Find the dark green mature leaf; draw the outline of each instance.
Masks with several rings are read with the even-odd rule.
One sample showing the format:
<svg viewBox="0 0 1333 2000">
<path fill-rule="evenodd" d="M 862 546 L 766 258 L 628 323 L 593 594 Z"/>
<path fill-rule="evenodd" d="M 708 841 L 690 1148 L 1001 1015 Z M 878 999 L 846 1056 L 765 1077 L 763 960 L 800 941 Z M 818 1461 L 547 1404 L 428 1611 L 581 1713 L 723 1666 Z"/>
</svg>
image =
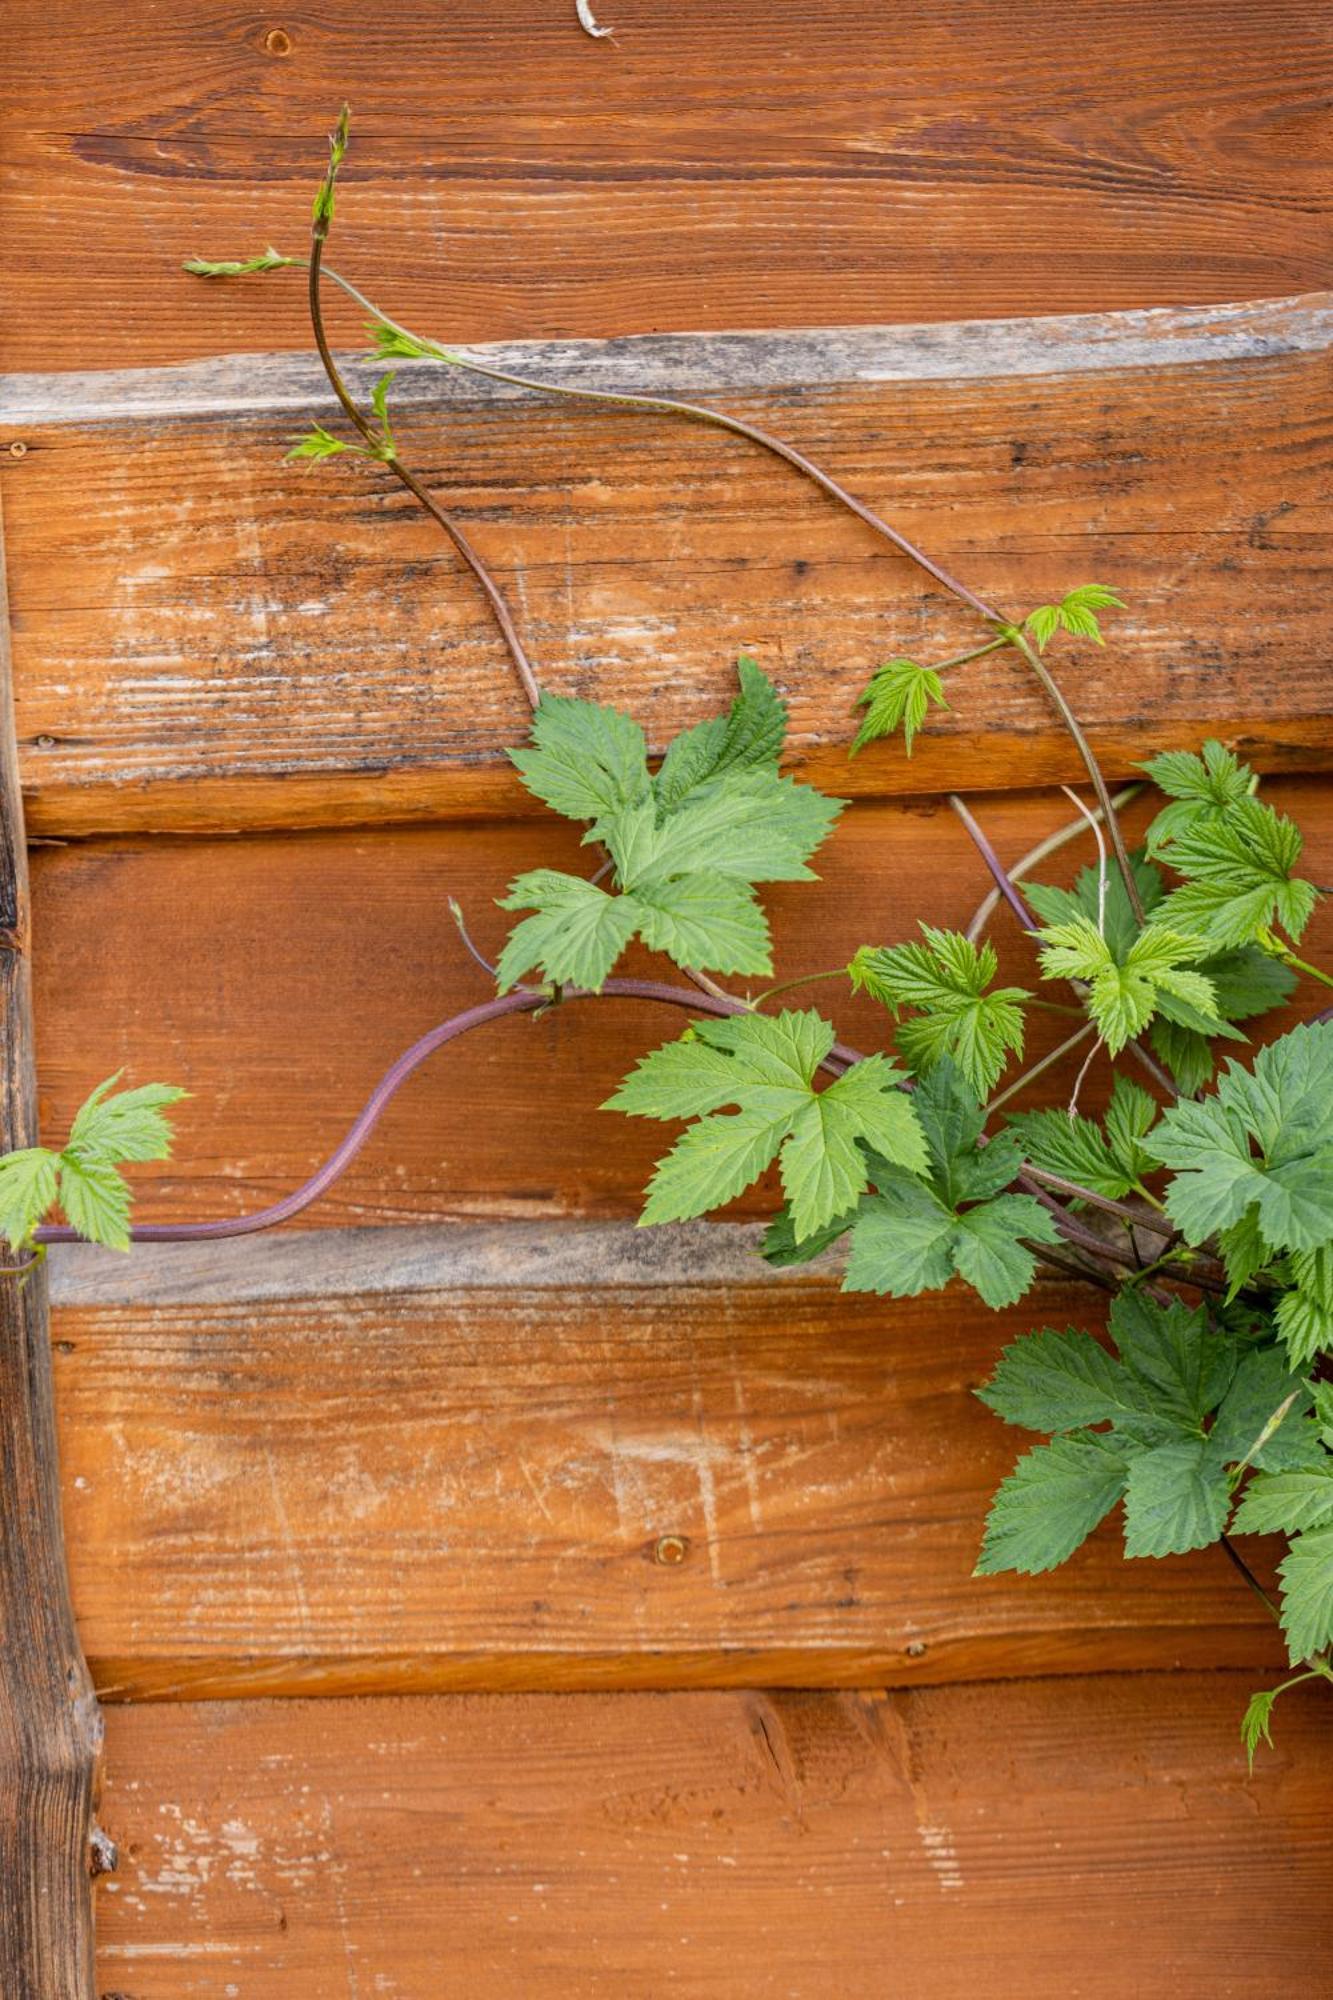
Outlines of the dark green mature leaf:
<svg viewBox="0 0 1333 2000">
<path fill-rule="evenodd" d="M 1279 1346 L 1268 1344 L 1249 1349 L 1240 1356 L 1230 1385 L 1219 1407 L 1209 1438 L 1214 1450 L 1225 1464 L 1245 1463 L 1271 1471 L 1308 1461 L 1305 1418 L 1311 1402 L 1310 1391 Z"/>
<path fill-rule="evenodd" d="M 912 1103 L 901 1090 L 902 1075 L 884 1056 L 868 1056 L 819 1092 L 814 1089 L 814 1074 L 832 1046 L 833 1030 L 816 1012 L 741 1015 L 695 1023 L 684 1038 L 646 1056 L 604 1107 L 659 1118 L 697 1118 L 654 1174 L 641 1220 L 648 1224 L 699 1215 L 737 1194 L 778 1156 L 796 1244 L 806 1241 L 852 1207 L 867 1186 L 867 1150 L 914 1173 L 926 1165 L 925 1147 Z"/>
<path fill-rule="evenodd" d="M 1187 1430 L 1199 1430 L 1206 1416 L 1222 1401 L 1233 1379 L 1237 1362 L 1234 1342 L 1226 1332 L 1213 1326 L 1205 1306 L 1191 1310 L 1179 1299 L 1162 1306 L 1137 1289 L 1126 1287 L 1117 1295 L 1110 1312 L 1110 1327 L 1123 1363 L 1143 1387 L 1150 1407 L 1164 1419 Z"/>
<path fill-rule="evenodd" d="M 1020 1298 L 1035 1278 L 1036 1259 L 1024 1240 L 1048 1244 L 1059 1240 L 1049 1211 L 1029 1195 L 1002 1193 L 1021 1166 L 1021 1150 L 1011 1135 L 1003 1133 L 982 1149 L 978 1144 L 984 1117 L 975 1095 L 947 1057 L 919 1083 L 912 1097 L 930 1159 L 925 1180 L 878 1161 L 871 1169 L 876 1192 L 862 1203 L 854 1223 L 845 1289 L 905 1297 L 943 1285 L 955 1272 L 971 1284 L 987 1304 L 997 1308 Z"/>
<path fill-rule="evenodd" d="M 1233 1532 L 1288 1533 L 1333 1525 L 1333 1454 L 1325 1453 L 1322 1463 L 1281 1472 L 1259 1473 L 1248 1485 L 1232 1524 Z"/>
<path fill-rule="evenodd" d="M 1013 1115 L 1008 1128 L 1018 1136 L 1027 1160 L 1041 1171 L 1075 1182 L 1093 1192 L 1117 1200 L 1135 1188 L 1156 1164 L 1143 1150 L 1141 1141 L 1156 1119 L 1158 1106 L 1148 1093 L 1122 1076 L 1115 1077 L 1103 1129 L 1092 1119 L 1055 1110 Z"/>
<path fill-rule="evenodd" d="M 1212 1098 L 1199 1102 L 1181 1101 L 1169 1109 L 1144 1143 L 1147 1151 L 1175 1172 L 1167 1193 L 1167 1210 L 1189 1242 L 1198 1244 L 1252 1216 L 1269 1251 L 1316 1251 L 1333 1239 L 1333 1022 L 1300 1026 L 1257 1053 L 1252 1074 L 1230 1062 Z"/>
<path fill-rule="evenodd" d="M 1333 1527 L 1322 1527 L 1296 1536 L 1279 1568 L 1283 1588 L 1282 1623 L 1293 1665 L 1321 1652 L 1333 1642 Z"/>
<path fill-rule="evenodd" d="M 1152 1397 L 1138 1380 L 1089 1333 L 1073 1328 L 1061 1333 L 1049 1328 L 1014 1340 L 1003 1352 L 991 1381 L 976 1392 L 982 1402 L 1009 1423 L 1036 1431 L 1059 1433 L 1153 1413 Z"/>
<path fill-rule="evenodd" d="M 902 726 L 906 752 L 910 755 L 914 737 L 925 719 L 929 705 L 948 708 L 939 674 L 907 658 L 899 657 L 878 668 L 858 699 L 857 706 L 867 709 L 848 752 L 853 757 L 872 740 L 889 736 Z"/>
<path fill-rule="evenodd" d="M 1230 1507 L 1230 1490 L 1226 1472 L 1206 1441 L 1201 1438 L 1168 1443 L 1134 1455 L 1129 1459 L 1125 1497 L 1125 1552 L 1128 1557 L 1160 1557 L 1210 1545 L 1222 1534 Z"/>
<path fill-rule="evenodd" d="M 1107 1515 L 1124 1492 L 1130 1465 L 1121 1441 L 1100 1432 L 1084 1431 L 1058 1437 L 1027 1452 L 998 1490 L 991 1505 L 977 1568 L 979 1576 L 1014 1570 L 1027 1574 L 1040 1574 L 1063 1563 Z"/>
<path fill-rule="evenodd" d="M 908 1020 L 896 1035 L 899 1051 L 918 1074 L 926 1073 L 945 1056 L 951 1057 L 978 1096 L 987 1096 L 1002 1072 L 1009 1052 L 1022 1053 L 1024 1025 L 1020 1003 L 1032 996 L 1024 989 L 1009 987 L 988 991 L 999 966 L 994 948 L 988 942 L 979 947 L 959 933 L 943 931 L 922 923 L 923 943 L 908 943 L 886 948 L 860 947 L 848 968 L 854 990 L 864 990 L 899 1017 L 903 1008 L 920 1009 L 920 1017 Z"/>
</svg>

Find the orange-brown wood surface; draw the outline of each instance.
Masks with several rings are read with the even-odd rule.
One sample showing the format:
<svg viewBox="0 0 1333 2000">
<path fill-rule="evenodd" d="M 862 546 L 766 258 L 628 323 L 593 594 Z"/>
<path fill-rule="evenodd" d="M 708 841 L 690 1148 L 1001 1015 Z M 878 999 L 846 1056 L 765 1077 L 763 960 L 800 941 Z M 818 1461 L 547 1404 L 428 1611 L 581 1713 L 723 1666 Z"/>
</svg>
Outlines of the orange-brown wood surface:
<svg viewBox="0 0 1333 2000">
<path fill-rule="evenodd" d="M 528 1696 L 116 1709 L 109 1712 L 107 1818 L 124 1860 L 100 1899 L 101 1988 L 143 2000 L 333 2000 L 353 1995 L 429 2000 L 453 1991 L 497 2000 L 862 2000 L 1008 2000 L 1126 2000 L 1129 1994 L 1188 2000 L 1321 2000 L 1333 1938 L 1327 1893 L 1327 1826 L 1333 1743 L 1319 1694 L 1287 1696 L 1280 1743 L 1248 1780 L 1233 1721 L 1251 1683 L 1244 1674 L 1094 1677 L 1050 1693 L 1049 1683 L 881 1695 Z"/>
<path fill-rule="evenodd" d="M 222 351 L 305 344 L 298 301 L 238 290 L 204 318 L 173 281 L 179 258 L 301 246 L 327 128 L 344 96 L 357 114 L 337 237 L 350 269 L 391 275 L 396 301 L 449 338 L 957 318 L 1277 295 L 1329 283 L 1333 148 L 1328 108 L 1333 42 L 1320 0 L 1136 0 L 1036 8 L 1022 0 L 906 0 L 627 0 L 600 8 L 615 37 L 595 42 L 577 29 L 573 0 L 398 0 L 371 11 L 348 0 L 282 10 L 55 0 L 12 9 L 3 104 L 8 367 L 139 365 Z"/>
<path fill-rule="evenodd" d="M 89 378 L 77 394 L 44 377 L 22 393 L 9 429 L 25 456 L 1 459 L 11 555 L 18 721 L 29 822 L 38 835 L 142 828 L 345 823 L 532 809 L 503 753 L 528 726 L 520 688 L 474 582 L 432 523 L 381 469 L 344 461 L 312 471 L 281 459 L 295 423 L 332 407 L 327 387 L 267 364 L 163 391 L 155 414 L 132 415 L 144 378 Z M 1324 299 L 1241 318 L 1166 317 L 1130 337 L 1109 318 L 1037 334 L 965 328 L 911 350 L 849 334 L 843 381 L 792 383 L 807 350 L 740 346 L 705 399 L 765 425 L 809 453 L 991 602 L 1018 614 L 1090 578 L 1117 585 L 1130 608 L 1107 619 L 1109 651 L 1063 642 L 1051 656 L 1108 769 L 1219 732 L 1266 768 L 1320 770 L 1333 763 L 1328 705 L 1332 305 Z M 875 665 L 895 651 L 941 661 L 989 636 L 985 626 L 811 484 L 754 446 L 692 423 L 464 391 L 433 401 L 431 373 L 412 375 L 401 448 L 494 565 L 546 685 L 632 708 L 657 746 L 728 699 L 737 652 L 751 649 L 789 697 L 796 763 L 832 790 L 888 793 L 1078 781 L 1084 768 L 1034 679 L 1013 653 L 964 669 L 907 759 L 898 742 L 846 761 L 853 703 Z M 858 381 L 858 370 L 893 365 L 951 378 Z M 588 379 L 593 363 L 566 356 L 544 367 L 555 379 Z M 181 278 L 204 321 L 225 291 Z M 709 352 L 706 342 L 665 377 L 688 388 Z M 78 423 L 22 422 L 72 403 L 86 413 Z M 633 358 L 611 362 L 618 382 L 638 380 Z M 767 372 L 780 381 L 759 395 L 746 383 Z"/>
<path fill-rule="evenodd" d="M 19 747 L 33 858 L 33 965 L 42 1137 L 58 1139 L 90 1083 L 118 1068 L 187 1084 L 175 1161 L 136 1169 L 141 1220 L 233 1216 L 288 1191 L 329 1152 L 394 1054 L 490 986 L 457 941 L 451 895 L 491 952 L 508 922 L 492 903 L 521 868 L 588 858 L 519 788 L 501 753 L 526 725 L 513 675 L 452 552 L 376 468 L 284 466 L 287 436 L 332 406 L 312 366 L 299 275 L 204 287 L 178 260 L 302 243 L 332 114 L 355 105 L 333 260 L 405 321 L 551 378 L 693 395 L 785 434 L 1008 612 L 1095 577 L 1126 595 L 1107 646 L 1052 653 L 1109 769 L 1217 733 L 1274 775 L 1268 795 L 1307 826 L 1309 874 L 1333 882 L 1328 610 L 1333 31 L 1316 0 L 1093 0 L 1036 9 L 1020 0 L 593 0 L 611 38 L 582 33 L 573 0 L 399 0 L 247 14 L 204 0 L 16 0 L 0 90 L 0 484 L 7 522 Z M 841 1295 L 835 1267 L 777 1277 L 747 1260 L 753 1229 L 637 1234 L 630 1218 L 670 1130 L 595 1109 L 633 1058 L 685 1016 L 599 1001 L 504 1025 L 417 1074 L 349 1174 L 298 1230 L 224 1249 L 53 1258 L 55 1371 L 75 1606 L 110 1719 L 107 1821 L 123 1860 L 99 1899 L 101 2000 L 810 2000 L 1313 1999 L 1327 1987 L 1328 1704 L 1300 1689 L 1278 1709 L 1278 1746 L 1248 1779 L 1236 1727 L 1246 1696 L 1281 1672 L 1274 1631 L 1217 1554 L 1120 1567 L 1113 1523 L 1049 1578 L 970 1579 L 985 1496 L 1021 1444 L 970 1396 L 1005 1338 L 1042 1318 L 1096 1325 L 1096 1296 L 1057 1282 L 997 1319 L 959 1292 L 903 1305 Z M 917 744 L 844 760 L 850 700 L 890 653 L 941 658 L 977 628 L 869 531 L 753 447 L 698 427 L 515 397 L 409 367 L 394 392 L 404 450 L 492 562 L 548 684 L 633 707 L 657 746 L 726 698 L 737 651 L 752 650 L 791 702 L 793 769 L 855 799 L 821 865 L 823 888 L 773 894 L 779 977 L 971 912 L 987 879 L 942 794 L 963 785 L 1010 862 L 1069 813 L 1044 787 L 1082 772 L 1017 662 L 972 667 Z M 853 1042 L 881 1043 L 884 1017 L 815 987 Z M 1004 972 L 1030 984 L 1031 957 L 1002 912 Z M 361 316 L 337 304 L 336 341 L 353 346 Z"/>
<path fill-rule="evenodd" d="M 40 847 L 34 855 L 35 964 L 44 1131 L 58 1136 L 91 1082 L 125 1065 L 135 1079 L 175 1079 L 194 1094 L 179 1114 L 176 1158 L 135 1170 L 143 1220 L 196 1219 L 259 1207 L 302 1182 L 342 1136 L 387 1064 L 423 1032 L 493 990 L 460 944 L 447 899 L 459 899 L 483 949 L 496 950 L 511 919 L 492 905 L 515 874 L 538 861 L 587 869 L 574 832 L 521 822 L 223 840 L 140 838 Z M 440 1053 L 406 1085 L 357 1161 L 315 1212 L 320 1223 L 400 1222 L 430 1216 L 630 1215 L 675 1128 L 598 1109 L 639 1053 L 679 1033 L 687 1016 L 665 1007 L 605 998 L 499 1023 Z M 771 897 L 779 978 L 846 963 L 858 945 L 912 936 L 917 918 L 961 927 L 990 883 L 964 830 L 941 800 L 853 806 L 822 854 L 822 884 L 780 886 Z M 989 799 L 977 807 L 1003 854 L 1012 862 L 1070 814 L 1067 802 L 1032 796 Z M 1305 863 L 1319 881 L 1333 877 L 1333 814 L 1321 784 L 1284 779 L 1264 793 L 1303 820 L 1310 838 Z M 882 1046 L 890 1026 L 883 1010 L 832 985 L 793 997 L 826 1007 L 855 1044 Z M 1030 985 L 1034 962 L 1011 917 L 1002 910 L 993 924 L 1008 970 Z M 1032 1054 L 1069 1032 L 1059 1016 L 1033 1015 Z M 1067 881 L 1083 853 L 1049 863 L 1047 877 Z M 1309 935 L 1316 951 L 1331 925 L 1322 911 Z M 1307 987 L 1300 1007 L 1316 1012 L 1315 988 Z M 1128 824 L 1143 824 L 1145 799 Z"/>
<path fill-rule="evenodd" d="M 286 1279 L 274 1270 L 252 1298 L 244 1243 L 156 1259 L 160 1296 L 56 1313 L 63 1461 L 76 1608 L 99 1686 L 108 1697 L 423 1688 L 871 1684 L 1169 1665 L 1284 1664 L 1275 1629 L 1214 1548 L 1187 1560 L 1125 1564 L 1112 1526 L 1054 1577 L 972 1579 L 988 1497 L 1027 1442 L 970 1396 L 1002 1345 L 1033 1324 L 1100 1324 L 1099 1297 L 1090 1287 L 1050 1285 L 998 1317 L 964 1291 L 898 1304 L 839 1293 L 836 1273 L 766 1278 L 748 1238 L 718 1270 L 716 1246 L 596 1230 L 531 1240 L 508 1230 L 409 1238 L 403 1254 L 381 1235 L 357 1291 L 343 1289 L 337 1233 L 303 1240 Z"/>
</svg>

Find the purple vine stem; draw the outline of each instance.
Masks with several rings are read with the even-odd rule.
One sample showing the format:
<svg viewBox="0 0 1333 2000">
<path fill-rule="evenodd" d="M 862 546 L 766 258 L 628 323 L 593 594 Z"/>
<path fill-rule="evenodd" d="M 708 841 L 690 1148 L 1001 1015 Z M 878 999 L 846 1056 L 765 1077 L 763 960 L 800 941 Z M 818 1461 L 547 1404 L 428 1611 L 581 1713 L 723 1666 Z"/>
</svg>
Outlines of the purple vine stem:
<svg viewBox="0 0 1333 2000">
<path fill-rule="evenodd" d="M 479 1027 L 512 1015 L 535 1012 L 556 1004 L 600 997 L 588 989 L 564 988 L 557 1003 L 546 990 L 521 989 L 461 1012 L 425 1034 L 399 1057 L 379 1081 L 347 1135 L 311 1177 L 291 1193 L 266 1208 L 240 1216 L 193 1223 L 146 1224 L 130 1231 L 132 1242 L 170 1242 L 216 1240 L 247 1235 L 274 1227 L 297 1215 L 328 1191 L 360 1152 L 395 1094 L 416 1069 L 440 1048 Z M 750 1011 L 745 1002 L 725 996 L 715 996 L 651 980 L 606 980 L 599 996 L 650 1001 L 717 1016 L 727 1016 Z M 34 1231 L 35 1241 L 44 1244 L 83 1241 L 69 1225 L 47 1225 Z M 836 1042 L 823 1065 L 836 1075 L 861 1058 L 857 1050 Z"/>
<path fill-rule="evenodd" d="M 962 799 L 956 794 L 950 793 L 949 802 L 967 831 L 992 877 L 998 891 L 1013 911 L 1024 929 L 1031 932 L 1038 928 L 1037 920 L 1029 909 L 979 824 Z"/>
</svg>

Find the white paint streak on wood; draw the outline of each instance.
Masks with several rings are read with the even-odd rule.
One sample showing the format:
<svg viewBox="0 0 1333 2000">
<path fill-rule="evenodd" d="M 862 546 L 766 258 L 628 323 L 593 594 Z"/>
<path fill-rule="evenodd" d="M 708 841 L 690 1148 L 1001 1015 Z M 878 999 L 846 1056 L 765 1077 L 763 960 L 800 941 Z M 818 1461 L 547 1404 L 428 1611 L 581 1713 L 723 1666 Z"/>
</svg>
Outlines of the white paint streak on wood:
<svg viewBox="0 0 1333 2000">
<path fill-rule="evenodd" d="M 852 382 L 950 380 L 1057 375 L 1251 360 L 1297 352 L 1322 352 L 1333 346 L 1333 293 L 1319 293 L 1227 305 L 920 325 L 638 335 L 616 339 L 496 343 L 470 350 L 486 365 L 572 387 L 616 393 L 699 396 L 787 387 L 817 388 Z M 0 377 L 0 423 L 7 428 L 216 417 L 268 417 L 322 408 L 329 393 L 317 360 L 302 355 L 247 354 L 149 369 L 18 373 Z M 424 361 L 403 363 L 396 376 L 399 405 L 462 408 L 518 399 L 528 393 Z M 349 380 L 367 393 L 381 370 L 343 357 Z"/>
<path fill-rule="evenodd" d="M 53 1246 L 49 1258 L 53 1306 L 231 1304 L 270 1299 L 400 1294 L 443 1289 L 490 1291 L 563 1289 L 571 1285 L 659 1289 L 670 1286 L 787 1285 L 836 1280 L 841 1272 L 836 1252 L 799 1271 L 776 1271 L 757 1253 L 764 1225 L 701 1222 L 645 1231 L 632 1223 L 506 1222 L 288 1231 L 214 1243 L 137 1244 L 128 1257 L 82 1244 Z"/>
</svg>

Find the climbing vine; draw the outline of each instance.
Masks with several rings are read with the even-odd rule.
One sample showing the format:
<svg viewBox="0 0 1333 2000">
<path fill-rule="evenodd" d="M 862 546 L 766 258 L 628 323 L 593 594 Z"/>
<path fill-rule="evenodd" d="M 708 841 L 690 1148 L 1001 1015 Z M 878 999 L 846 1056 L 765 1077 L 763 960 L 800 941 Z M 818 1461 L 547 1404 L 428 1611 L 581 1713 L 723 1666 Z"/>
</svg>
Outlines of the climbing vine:
<svg viewBox="0 0 1333 2000">
<path fill-rule="evenodd" d="M 360 453 L 401 481 L 448 535 L 480 585 L 533 711 L 529 741 L 509 753 L 524 786 L 554 813 L 581 826 L 591 861 L 583 873 L 539 867 L 518 875 L 501 903 L 514 919 L 495 968 L 496 996 L 424 1036 L 386 1075 L 345 1141 L 304 1187 L 264 1212 L 223 1222 L 139 1227 L 136 1239 L 239 1234 L 286 1219 L 324 1191 L 354 1156 L 397 1087 L 439 1046 L 505 1015 L 616 995 L 689 1011 L 690 1024 L 635 1065 L 606 1108 L 676 1128 L 645 1193 L 645 1225 L 710 1214 L 776 1164 L 784 1199 L 761 1248 L 775 1266 L 840 1255 L 845 1289 L 900 1299 L 958 1282 L 993 1309 L 1013 1305 L 1045 1269 L 1076 1274 L 1110 1296 L 1108 1333 L 1044 1327 L 1011 1343 L 979 1396 L 1002 1420 L 1034 1435 L 979 1526 L 978 1574 L 1042 1573 L 1065 1561 L 1120 1506 L 1126 1557 L 1161 1559 L 1216 1543 L 1281 1621 L 1293 1673 L 1250 1701 L 1242 1732 L 1251 1761 L 1283 1688 L 1333 1672 L 1333 1017 L 1312 1019 L 1245 1055 L 1250 1026 L 1289 1001 L 1299 979 L 1333 985 L 1298 949 L 1322 891 L 1301 875 L 1301 831 L 1259 796 L 1256 775 L 1220 742 L 1155 756 L 1142 769 L 1162 803 L 1133 849 L 1119 817 L 1138 785 L 1114 798 L 1047 656 L 1068 640 L 1103 645 L 1101 617 L 1122 607 L 1114 589 L 1092 582 L 1015 618 L 993 608 L 786 442 L 703 405 L 537 384 L 405 328 L 323 262 L 349 126 L 343 112 L 315 207 L 310 251 L 186 265 L 207 278 L 304 268 L 316 346 L 350 434 L 316 423 L 292 443 L 291 457 L 315 462 Z M 714 425 L 786 460 L 969 607 L 981 629 L 975 647 L 935 666 L 897 656 L 875 670 L 859 700 L 849 753 L 900 732 L 907 750 L 974 660 L 1007 649 L 1030 671 L 1077 744 L 1095 799 L 1009 870 L 961 797 L 951 799 L 995 885 L 965 932 L 921 924 L 916 938 L 868 938 L 846 965 L 758 990 L 728 991 L 717 980 L 771 981 L 774 970 L 763 886 L 816 879 L 811 861 L 834 833 L 843 803 L 781 773 L 787 708 L 757 663 L 742 657 L 730 709 L 678 735 L 657 758 L 631 713 L 544 690 L 500 589 L 468 537 L 404 462 L 390 412 L 392 366 L 362 407 L 337 366 L 324 328 L 325 278 L 363 306 L 376 359 L 433 361 L 532 389 Z M 125 1248 L 129 1202 L 118 1164 L 165 1152 L 167 1087 L 109 1095 L 105 1084 L 89 1099 L 59 1155 L 38 1147 L 0 1160 L 0 1230 L 26 1258 L 75 1233 Z M 882 1008 L 882 1048 L 851 1049 L 822 1008 L 784 1004 L 792 989 L 817 980 L 868 996 Z M 1031 949 L 1031 986 L 1001 986 L 988 928 L 1003 904 Z M 1256 1532 L 1284 1538 L 1273 1600 L 1232 1538 Z M 1048 857 L 1076 837 L 1095 841 L 1096 857 L 1068 887 L 1036 877 Z M 636 940 L 674 965 L 689 985 L 616 976 L 622 953 Z M 1023 1067 L 1029 1021 L 1037 1008 L 1065 1015 L 1069 1032 L 1052 1053 Z M 1064 1108 L 1031 1108 L 1032 1087 L 1064 1069 Z M 1095 1062 L 1111 1071 L 1109 1099 L 1098 1116 L 1083 1104 Z M 58 1198 L 68 1224 L 43 1222 Z"/>
</svg>

